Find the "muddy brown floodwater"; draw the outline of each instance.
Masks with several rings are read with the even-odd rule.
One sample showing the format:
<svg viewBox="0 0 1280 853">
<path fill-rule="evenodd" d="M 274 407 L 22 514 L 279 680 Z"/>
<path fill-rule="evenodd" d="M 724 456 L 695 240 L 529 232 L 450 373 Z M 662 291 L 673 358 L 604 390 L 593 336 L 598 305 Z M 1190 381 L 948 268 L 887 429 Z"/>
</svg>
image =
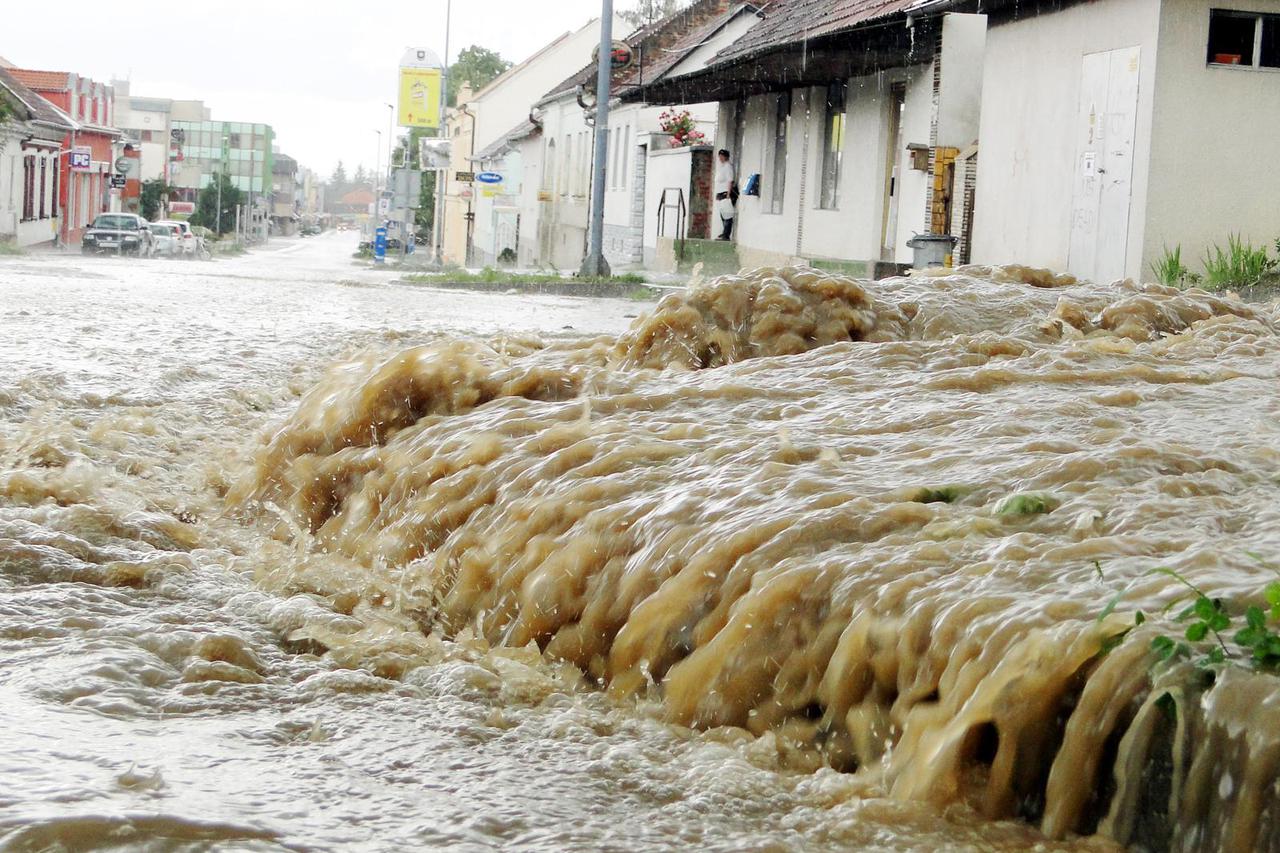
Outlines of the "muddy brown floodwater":
<svg viewBox="0 0 1280 853">
<path fill-rule="evenodd" d="M 1124 844 L 1192 850 L 1280 849 L 1280 692 L 1273 677 L 1232 665 L 1208 683 L 1189 666 L 1151 667 L 1150 638 L 1177 630 L 1161 610 L 1184 595 L 1169 567 L 1237 610 L 1260 599 L 1280 554 L 1280 326 L 1277 308 L 1154 287 L 1088 284 L 1028 268 L 978 268 L 867 284 L 796 267 L 718 279 L 652 304 L 460 294 L 396 286 L 383 274 L 337 271 L 345 247 L 328 239 L 207 267 L 84 265 L 47 284 L 30 261 L 0 269 L 0 324 L 9 365 L 0 390 L 0 846 L 18 849 L 394 849 L 1113 850 Z M 1140 609 L 1151 617 L 1106 654 Z"/>
</svg>

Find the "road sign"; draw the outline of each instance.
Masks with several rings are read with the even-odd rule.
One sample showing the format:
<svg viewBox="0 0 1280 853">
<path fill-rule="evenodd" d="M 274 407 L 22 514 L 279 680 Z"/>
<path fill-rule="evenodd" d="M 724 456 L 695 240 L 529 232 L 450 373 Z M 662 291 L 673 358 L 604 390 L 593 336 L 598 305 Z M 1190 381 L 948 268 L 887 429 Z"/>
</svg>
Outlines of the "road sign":
<svg viewBox="0 0 1280 853">
<path fill-rule="evenodd" d="M 634 50 L 626 41 L 613 41 L 610 54 L 611 66 L 615 70 L 621 70 L 630 67 L 634 61 Z M 593 63 L 599 63 L 599 45 L 593 52 Z"/>
<path fill-rule="evenodd" d="M 69 166 L 72 171 L 89 171 L 92 167 L 92 151 L 88 148 L 75 148 L 69 154 Z"/>
<path fill-rule="evenodd" d="M 399 68 L 398 112 L 399 124 L 403 127 L 438 128 L 439 124 L 442 87 L 442 64 L 433 51 L 420 48 L 409 48 L 402 57 Z"/>
<path fill-rule="evenodd" d="M 119 173 L 126 173 L 129 171 L 130 163 L 130 159 L 123 157 L 119 157 L 114 161 L 115 170 Z"/>
<path fill-rule="evenodd" d="M 127 179 L 125 175 L 117 174 L 113 174 L 110 178 L 110 186 L 114 189 L 122 189 L 126 187 Z"/>
<path fill-rule="evenodd" d="M 497 184 L 502 183 L 503 177 L 500 173 L 486 171 L 475 175 L 475 180 L 481 183 L 488 184 Z"/>
<path fill-rule="evenodd" d="M 419 140 L 419 161 L 421 168 L 425 170 L 448 169 L 450 161 L 450 140 L 437 138 L 424 138 Z"/>
<path fill-rule="evenodd" d="M 476 174 L 473 172 L 466 172 L 460 171 L 455 173 L 455 181 L 462 183 L 474 183 L 476 179 Z"/>
<path fill-rule="evenodd" d="M 374 257 L 375 263 L 384 263 L 387 249 L 387 229 L 384 227 L 379 227 L 375 230 L 374 253 Z"/>
</svg>

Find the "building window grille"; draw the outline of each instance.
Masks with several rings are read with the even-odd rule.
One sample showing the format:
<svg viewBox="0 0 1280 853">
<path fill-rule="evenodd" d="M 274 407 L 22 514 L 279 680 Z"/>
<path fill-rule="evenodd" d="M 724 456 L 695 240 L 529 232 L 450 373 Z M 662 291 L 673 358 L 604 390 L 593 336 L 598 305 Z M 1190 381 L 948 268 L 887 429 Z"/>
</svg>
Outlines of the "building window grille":
<svg viewBox="0 0 1280 853">
<path fill-rule="evenodd" d="M 787 92 L 776 95 L 770 152 L 769 208 L 770 213 L 779 214 L 783 213 L 787 166 L 787 142 L 789 134 L 792 103 L 791 93 Z"/>
<path fill-rule="evenodd" d="M 23 212 L 22 217 L 23 221 L 30 221 L 35 218 L 35 157 L 30 155 L 23 158 Z"/>
<path fill-rule="evenodd" d="M 833 210 L 838 208 L 841 177 L 842 153 L 845 139 L 847 84 L 841 83 L 827 86 L 824 116 L 821 187 L 819 206 L 823 209 Z"/>
<path fill-rule="evenodd" d="M 1215 9 L 1210 11 L 1209 39 L 1207 53 L 1207 62 L 1212 65 L 1280 69 L 1280 15 Z"/>
</svg>

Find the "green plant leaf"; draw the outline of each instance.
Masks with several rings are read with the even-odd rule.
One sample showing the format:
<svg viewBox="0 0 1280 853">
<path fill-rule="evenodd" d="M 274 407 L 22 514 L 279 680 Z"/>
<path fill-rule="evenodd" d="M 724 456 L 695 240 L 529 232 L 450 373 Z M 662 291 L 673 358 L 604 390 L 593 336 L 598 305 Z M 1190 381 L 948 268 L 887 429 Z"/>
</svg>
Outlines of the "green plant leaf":
<svg viewBox="0 0 1280 853">
<path fill-rule="evenodd" d="M 1175 643 L 1173 639 L 1169 637 L 1161 635 L 1152 639 L 1151 644 L 1152 651 L 1155 652 L 1160 660 L 1167 660 L 1174 654 L 1175 648 Z"/>
<path fill-rule="evenodd" d="M 1135 626 L 1139 626 L 1143 625 L 1146 621 L 1146 616 L 1143 611 L 1139 610 L 1135 614 L 1134 618 Z"/>
<path fill-rule="evenodd" d="M 1113 614 L 1125 594 L 1125 591 L 1121 591 L 1112 598 L 1104 608 L 1097 618 L 1098 623 L 1104 622 L 1109 616 Z"/>
<path fill-rule="evenodd" d="M 1200 642 L 1208 635 L 1208 625 L 1203 622 L 1197 622 L 1190 625 L 1186 630 L 1185 635 L 1187 639 L 1192 642 Z"/>
<path fill-rule="evenodd" d="M 1256 606 L 1250 606 L 1246 612 L 1246 622 L 1252 628 L 1261 628 L 1265 627 L 1266 621 L 1266 614 L 1262 609 Z"/>
<path fill-rule="evenodd" d="M 1207 622 L 1216 614 L 1217 609 L 1213 601 L 1205 597 L 1200 597 L 1195 602 L 1192 607 L 1194 614 L 1199 618 Z"/>
<path fill-rule="evenodd" d="M 1219 646 L 1215 646 L 1210 649 L 1206 656 L 1207 660 L 1210 664 L 1221 664 L 1225 662 L 1225 651 Z"/>
</svg>

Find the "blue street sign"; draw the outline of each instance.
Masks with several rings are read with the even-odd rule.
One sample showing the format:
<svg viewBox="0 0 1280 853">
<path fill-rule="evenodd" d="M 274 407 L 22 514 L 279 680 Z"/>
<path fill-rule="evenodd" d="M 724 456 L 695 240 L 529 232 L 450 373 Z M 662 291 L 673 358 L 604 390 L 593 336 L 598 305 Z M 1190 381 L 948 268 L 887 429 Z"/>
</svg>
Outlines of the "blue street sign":
<svg viewBox="0 0 1280 853">
<path fill-rule="evenodd" d="M 387 249 L 387 229 L 384 227 L 378 227 L 375 231 L 374 256 L 375 263 L 384 263 Z"/>
<path fill-rule="evenodd" d="M 494 172 L 480 172 L 475 177 L 475 181 L 486 184 L 497 184 L 503 182 L 503 177 L 501 174 Z"/>
</svg>

